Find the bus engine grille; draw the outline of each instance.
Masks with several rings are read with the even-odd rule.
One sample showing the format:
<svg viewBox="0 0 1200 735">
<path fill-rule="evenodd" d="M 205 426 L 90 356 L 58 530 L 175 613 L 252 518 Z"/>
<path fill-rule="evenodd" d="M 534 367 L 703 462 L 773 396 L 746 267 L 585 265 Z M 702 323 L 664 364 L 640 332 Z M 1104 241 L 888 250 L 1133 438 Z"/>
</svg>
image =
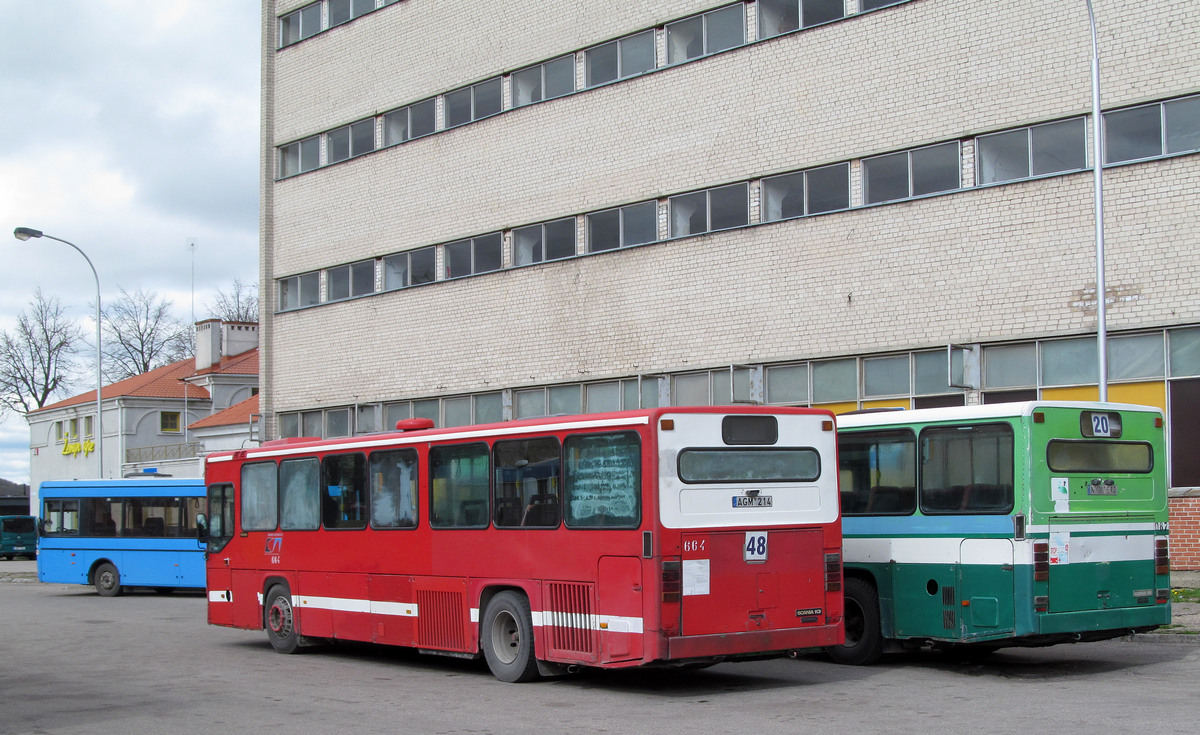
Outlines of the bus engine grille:
<svg viewBox="0 0 1200 735">
<path fill-rule="evenodd" d="M 464 635 L 465 625 L 463 612 L 464 606 L 462 594 L 455 591 L 417 590 L 418 609 L 420 613 L 418 627 L 418 647 L 447 650 L 463 650 L 465 646 Z"/>
<path fill-rule="evenodd" d="M 592 585 L 576 583 L 548 582 L 546 586 L 547 609 L 543 619 L 544 631 L 548 633 L 548 642 L 553 650 L 580 654 L 589 658 L 595 656 L 595 637 L 592 629 L 593 613 L 591 602 Z"/>
</svg>

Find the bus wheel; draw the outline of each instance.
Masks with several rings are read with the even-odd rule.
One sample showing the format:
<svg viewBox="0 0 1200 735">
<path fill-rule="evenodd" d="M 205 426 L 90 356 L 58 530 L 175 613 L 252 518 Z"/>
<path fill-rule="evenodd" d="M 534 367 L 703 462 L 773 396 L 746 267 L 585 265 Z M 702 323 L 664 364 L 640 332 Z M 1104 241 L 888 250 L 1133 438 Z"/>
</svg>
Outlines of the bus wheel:
<svg viewBox="0 0 1200 735">
<path fill-rule="evenodd" d="M 280 585 L 271 586 L 265 599 L 267 632 L 269 641 L 272 646 L 277 652 L 289 654 L 296 652 L 300 646 L 300 637 L 296 631 L 290 592 L 287 587 Z"/>
<path fill-rule="evenodd" d="M 481 642 L 485 658 L 492 673 L 499 680 L 510 683 L 530 681 L 538 677 L 537 663 L 534 654 L 534 641 L 529 601 L 522 595 L 511 591 L 503 591 L 494 596 L 486 608 L 481 631 Z"/>
<path fill-rule="evenodd" d="M 106 597 L 113 597 L 121 594 L 120 574 L 117 568 L 112 563 L 102 563 L 95 571 L 93 578 L 93 583 L 98 595 Z"/>
<path fill-rule="evenodd" d="M 837 663 L 852 665 L 866 665 L 876 662 L 882 655 L 882 634 L 880 624 L 880 612 L 878 595 L 872 584 L 856 578 L 847 578 L 844 583 L 844 593 L 845 605 L 844 617 L 846 641 L 844 645 L 827 647 L 826 651 L 830 658 Z"/>
</svg>

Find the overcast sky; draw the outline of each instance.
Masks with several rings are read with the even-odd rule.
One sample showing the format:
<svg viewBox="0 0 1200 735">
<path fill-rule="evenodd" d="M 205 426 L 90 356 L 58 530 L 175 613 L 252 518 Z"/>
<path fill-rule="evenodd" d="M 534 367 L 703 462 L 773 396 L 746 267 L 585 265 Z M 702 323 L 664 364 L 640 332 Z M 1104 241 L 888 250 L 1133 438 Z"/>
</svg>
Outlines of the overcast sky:
<svg viewBox="0 0 1200 735">
<path fill-rule="evenodd" d="M 18 226 L 35 228 L 78 245 L 94 263 L 106 305 L 124 290 L 150 289 L 173 302 L 177 316 L 186 321 L 203 318 L 218 289 L 229 292 L 235 279 L 257 284 L 259 65 L 260 2 L 245 0 L 0 0 L 0 328 L 11 331 L 39 287 L 47 298 L 56 297 L 89 336 L 94 334 L 95 282 L 86 261 L 66 245 L 46 239 L 18 242 L 10 233 Z M 9 415 L 0 424 L 0 478 L 28 483 L 29 433 L 23 417 Z M 85 379 L 71 395 L 91 389 L 95 384 Z"/>
</svg>

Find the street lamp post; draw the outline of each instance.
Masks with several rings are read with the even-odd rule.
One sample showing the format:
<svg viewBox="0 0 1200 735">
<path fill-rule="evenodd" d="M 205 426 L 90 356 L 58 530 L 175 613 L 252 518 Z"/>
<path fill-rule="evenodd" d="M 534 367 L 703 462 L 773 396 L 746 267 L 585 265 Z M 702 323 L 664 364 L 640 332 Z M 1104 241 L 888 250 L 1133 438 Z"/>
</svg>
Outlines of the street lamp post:
<svg viewBox="0 0 1200 735">
<path fill-rule="evenodd" d="M 1100 103 L 1100 82 L 1097 32 L 1092 0 L 1086 0 L 1091 36 L 1092 55 L 1091 62 L 1093 135 L 1094 216 L 1097 314 L 1098 394 L 1099 401 L 1108 401 L 1108 372 L 1106 310 L 1106 287 L 1104 253 L 1103 202 L 1102 176 L 1103 162 L 1103 121 Z"/>
<path fill-rule="evenodd" d="M 32 238 L 39 238 L 43 237 L 63 243 L 73 248 L 84 257 L 92 271 L 96 284 L 96 407 L 97 414 L 95 431 L 99 471 L 98 477 L 104 478 L 102 412 L 101 390 L 102 386 L 101 351 L 101 295 L 98 274 L 90 259 L 83 250 L 69 241 L 46 234 L 39 230 L 23 227 L 17 227 L 13 233 L 18 240 L 26 241 Z"/>
</svg>

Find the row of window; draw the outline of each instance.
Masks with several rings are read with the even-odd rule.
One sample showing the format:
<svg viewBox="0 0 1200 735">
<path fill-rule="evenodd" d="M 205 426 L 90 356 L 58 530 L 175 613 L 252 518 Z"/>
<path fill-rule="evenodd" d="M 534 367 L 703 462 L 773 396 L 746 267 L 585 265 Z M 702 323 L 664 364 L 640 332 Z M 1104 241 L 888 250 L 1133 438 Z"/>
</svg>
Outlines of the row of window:
<svg viewBox="0 0 1200 735">
<path fill-rule="evenodd" d="M 424 469 L 415 449 L 384 449 L 367 454 L 348 453 L 247 464 L 242 469 L 241 530 L 248 531 L 339 529 L 410 529 L 419 526 L 419 479 L 424 472 L 428 477 L 427 521 L 432 528 L 555 528 L 564 523 L 568 528 L 633 528 L 641 523 L 641 447 L 636 432 L 570 435 L 564 441 L 550 437 L 443 445 L 430 448 Z"/>
<path fill-rule="evenodd" d="M 408 418 L 427 418 L 443 428 L 552 415 L 594 413 L 664 406 L 725 405 L 740 402 L 786 405 L 859 404 L 905 397 L 916 407 L 965 404 L 964 384 L 979 385 L 985 402 L 1008 399 L 1037 400 L 1040 390 L 1097 383 L 1095 336 L 987 346 L 980 348 L 978 375 L 966 375 L 963 350 L 926 350 L 895 355 L 854 357 L 775 365 L 735 366 L 711 370 L 593 382 L 514 389 L 464 396 L 385 402 L 279 414 L 279 433 L 283 437 L 314 436 L 333 438 L 385 430 Z M 1110 380 L 1118 384 L 1200 377 L 1200 326 L 1143 333 L 1110 335 L 1108 342 Z"/>
<path fill-rule="evenodd" d="M 83 433 L 80 435 L 80 419 L 76 417 L 54 422 L 55 442 L 60 443 L 77 441 L 82 437 L 92 438 L 94 434 L 93 426 L 94 422 L 94 416 L 87 415 L 83 417 Z"/>
<path fill-rule="evenodd" d="M 661 235 L 673 239 L 752 224 L 751 182 L 742 182 L 668 197 L 664 204 L 665 232 L 659 232 L 659 201 L 646 201 L 583 215 L 584 249 L 577 246 L 577 218 L 571 217 L 514 228 L 508 234 L 512 246 L 505 252 L 505 233 L 494 233 L 327 269 L 323 297 L 320 271 L 280 279 L 278 310 L 289 310 L 432 282 L 659 241 Z M 1081 117 L 984 135 L 968 141 L 976 155 L 975 183 L 982 186 L 1080 170 L 1087 167 L 1086 119 Z M 1200 151 L 1200 95 L 1105 113 L 1108 163 Z M 963 180 L 961 160 L 964 142 L 943 143 L 859 160 L 864 206 L 957 190 L 974 182 Z M 858 204 L 852 200 L 853 162 L 844 162 L 766 178 L 753 183 L 762 190 L 757 222 L 770 222 L 843 210 Z"/>
<path fill-rule="evenodd" d="M 160 497 L 156 498 L 94 498 L 48 499 L 43 502 L 44 535 L 51 536 L 174 538 L 195 538 L 197 530 L 196 519 L 203 506 L 203 499 L 191 497 Z"/>
<path fill-rule="evenodd" d="M 321 167 L 320 141 L 324 137 L 326 147 L 324 165 L 331 165 L 359 155 L 496 115 L 506 109 L 504 87 L 508 81 L 508 110 L 577 92 L 577 78 L 584 88 L 592 88 L 746 44 L 746 3 L 736 3 L 662 25 L 665 55 L 659 59 L 656 50 L 657 29 L 649 29 L 486 80 L 384 113 L 380 118 L 378 141 L 373 117 L 279 147 L 278 175 L 281 179 Z M 843 0 L 758 0 L 758 38 L 763 39 L 845 17 Z M 287 46 L 322 30 L 321 19 L 328 16 L 329 27 L 375 9 L 375 0 L 324 0 L 283 16 L 280 20 L 280 46 Z M 862 0 L 860 13 L 905 0 Z M 437 120 L 440 99 L 442 118 L 440 128 Z"/>
</svg>

